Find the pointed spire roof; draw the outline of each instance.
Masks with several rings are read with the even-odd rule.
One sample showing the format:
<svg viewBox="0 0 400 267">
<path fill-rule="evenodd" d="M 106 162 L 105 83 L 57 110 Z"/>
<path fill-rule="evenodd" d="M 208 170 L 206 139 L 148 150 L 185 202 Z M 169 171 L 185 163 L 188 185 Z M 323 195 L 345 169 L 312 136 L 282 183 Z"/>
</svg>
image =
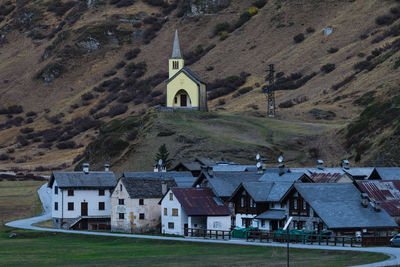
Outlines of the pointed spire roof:
<svg viewBox="0 0 400 267">
<path fill-rule="evenodd" d="M 173 49 L 171 58 L 182 58 L 181 53 L 179 42 L 178 36 L 178 32 L 176 29 L 175 34 L 175 36 L 173 45 Z"/>
</svg>

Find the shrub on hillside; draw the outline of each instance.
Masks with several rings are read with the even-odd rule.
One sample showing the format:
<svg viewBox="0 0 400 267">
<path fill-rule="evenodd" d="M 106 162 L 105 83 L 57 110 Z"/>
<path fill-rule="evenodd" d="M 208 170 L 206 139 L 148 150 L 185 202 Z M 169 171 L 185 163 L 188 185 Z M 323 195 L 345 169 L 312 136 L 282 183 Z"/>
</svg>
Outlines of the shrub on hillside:
<svg viewBox="0 0 400 267">
<path fill-rule="evenodd" d="M 119 69 L 123 68 L 126 64 L 126 62 L 122 61 L 121 61 L 115 65 L 115 69 L 119 70 Z"/>
<path fill-rule="evenodd" d="M 293 38 L 293 39 L 296 43 L 300 43 L 305 40 L 305 37 L 303 33 L 302 33 L 295 35 Z"/>
<path fill-rule="evenodd" d="M 137 48 L 133 49 L 129 51 L 126 53 L 125 54 L 125 59 L 127 60 L 131 60 L 137 57 L 137 55 L 141 52 L 140 48 Z M 120 68 L 124 66 L 125 64 L 124 65 L 120 67 Z"/>
<path fill-rule="evenodd" d="M 389 15 L 381 15 L 383 16 L 378 16 L 375 21 L 377 23 L 375 24 L 382 25 L 391 25 L 394 21 L 395 20 L 393 16 Z"/>
<path fill-rule="evenodd" d="M 135 1 L 133 0 L 120 0 L 116 5 L 117 8 L 120 8 L 129 6 L 133 5 Z"/>
<path fill-rule="evenodd" d="M 356 75 L 354 74 L 351 75 L 347 77 L 342 81 L 338 83 L 333 85 L 332 88 L 332 90 L 336 90 L 335 91 L 339 89 L 345 85 L 350 82 L 354 79 L 355 79 Z"/>
<path fill-rule="evenodd" d="M 102 75 L 105 77 L 109 77 L 113 76 L 118 72 L 114 70 L 109 70 L 111 71 L 108 71 Z"/>
<path fill-rule="evenodd" d="M 267 2 L 266 0 L 258 0 L 254 2 L 253 1 L 253 6 L 254 6 L 260 9 L 260 8 L 264 7 Z"/>
<path fill-rule="evenodd" d="M 150 27 L 145 30 L 144 31 L 142 36 L 144 44 L 149 44 L 153 38 L 154 39 L 156 37 L 156 33 L 162 28 L 163 24 L 161 22 L 157 22 L 153 24 Z"/>
<path fill-rule="evenodd" d="M 32 111 L 28 112 L 26 114 L 27 117 L 32 117 L 37 115 L 37 113 Z"/>
<path fill-rule="evenodd" d="M 83 94 L 81 97 L 81 98 L 83 101 L 87 101 L 93 99 L 94 97 L 95 96 L 91 93 L 90 92 Z"/>
<path fill-rule="evenodd" d="M 329 73 L 333 71 L 333 69 L 334 71 L 336 67 L 335 64 L 327 63 L 329 64 L 326 64 L 321 67 L 321 71 L 326 72 L 324 73 Z"/>
<path fill-rule="evenodd" d="M 0 114 L 19 114 L 23 112 L 23 107 L 19 105 L 13 105 L 11 106 L 7 107 L 9 108 L 0 109 Z"/>
<path fill-rule="evenodd" d="M 227 22 L 221 22 L 223 23 L 218 23 L 215 27 L 215 31 L 214 29 L 215 34 L 217 34 L 224 31 L 228 31 L 230 28 L 230 24 Z"/>
<path fill-rule="evenodd" d="M 119 104 L 117 105 L 111 106 L 109 110 L 109 115 L 110 117 L 114 117 L 118 115 L 124 114 L 128 109 L 129 108 L 125 105 L 121 105 Z"/>
<path fill-rule="evenodd" d="M 235 24 L 235 27 L 236 29 L 239 28 L 249 20 L 251 19 L 252 15 L 251 16 L 250 12 L 246 11 L 247 12 L 242 13 L 238 20 Z"/>
<path fill-rule="evenodd" d="M 74 141 L 64 141 L 66 142 L 61 142 L 55 145 L 59 149 L 72 149 L 78 146 L 76 144 Z"/>
<path fill-rule="evenodd" d="M 294 104 L 292 100 L 288 100 L 286 101 L 285 101 L 279 104 L 279 108 L 289 108 L 293 106 L 294 106 Z"/>
<path fill-rule="evenodd" d="M 22 134 L 26 134 L 31 133 L 35 130 L 32 128 L 26 127 L 28 128 L 24 128 L 20 129 L 20 131 Z"/>
<path fill-rule="evenodd" d="M 337 52 L 339 49 L 335 47 L 331 47 L 331 48 L 327 50 L 327 52 L 332 54 Z"/>
<path fill-rule="evenodd" d="M 47 10 L 54 13 L 58 16 L 62 16 L 76 4 L 76 2 L 70 1 L 68 1 L 64 3 L 60 0 L 54 0 L 52 1 L 48 1 L 49 5 Z"/>
<path fill-rule="evenodd" d="M 146 73 L 147 69 L 147 65 L 145 62 L 141 62 L 136 64 L 135 63 L 131 63 L 126 66 L 125 69 L 125 77 L 130 77 L 139 78 L 143 76 Z"/>
<path fill-rule="evenodd" d="M 306 30 L 307 33 L 314 33 L 315 31 L 316 30 L 312 27 L 308 27 Z"/>
</svg>

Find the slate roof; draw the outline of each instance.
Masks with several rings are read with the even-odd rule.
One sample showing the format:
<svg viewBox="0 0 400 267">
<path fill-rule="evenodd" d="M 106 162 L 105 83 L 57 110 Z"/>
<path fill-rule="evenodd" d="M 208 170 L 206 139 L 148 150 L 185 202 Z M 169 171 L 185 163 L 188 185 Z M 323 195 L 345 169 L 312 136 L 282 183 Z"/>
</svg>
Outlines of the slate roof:
<svg viewBox="0 0 400 267">
<path fill-rule="evenodd" d="M 181 53 L 179 42 L 178 33 L 177 29 L 175 32 L 173 47 L 172 55 L 171 58 L 174 59 L 178 59 L 182 58 Z"/>
<path fill-rule="evenodd" d="M 138 178 L 146 178 L 167 179 L 174 179 L 178 187 L 191 187 L 195 181 L 196 179 L 192 174 L 191 172 L 183 172 L 171 171 L 169 172 L 125 172 L 120 174 L 120 178 L 124 177 L 133 179 Z"/>
<path fill-rule="evenodd" d="M 294 182 L 299 180 L 304 174 L 305 173 L 299 172 L 286 172 L 282 175 L 279 175 L 279 172 L 268 172 L 268 170 L 260 177 L 259 181 L 262 182 Z"/>
<path fill-rule="evenodd" d="M 377 167 L 376 169 L 382 180 L 400 180 L 400 168 L 398 167 Z"/>
<path fill-rule="evenodd" d="M 52 187 L 55 180 L 58 187 L 61 188 L 91 188 L 95 189 L 100 188 L 114 188 L 117 181 L 115 177 L 113 172 L 99 172 L 91 171 L 87 173 L 81 171 L 76 172 L 52 172 L 50 179 L 48 183 L 48 187 Z"/>
<path fill-rule="evenodd" d="M 240 184 L 243 182 L 256 182 L 260 178 L 262 174 L 258 174 L 257 172 L 215 172 L 211 178 L 207 173 L 203 173 L 206 177 L 214 192 L 218 197 L 224 198 L 229 198 Z M 201 179 L 201 175 L 200 177 L 199 179 Z"/>
<path fill-rule="evenodd" d="M 362 192 L 367 193 L 370 198 L 376 201 L 380 201 L 383 209 L 385 209 L 388 214 L 392 216 L 400 216 L 400 180 L 371 180 L 367 181 L 357 181 L 358 186 Z"/>
<path fill-rule="evenodd" d="M 316 183 L 335 183 L 339 181 L 345 175 L 338 173 L 312 173 L 310 178 Z M 351 181 L 351 180 L 349 177 L 348 179 Z"/>
<path fill-rule="evenodd" d="M 355 168 L 344 169 L 344 171 L 350 175 L 350 176 L 354 178 L 354 177 L 368 179 L 369 176 L 371 175 L 375 168 L 373 167 L 353 167 Z"/>
<path fill-rule="evenodd" d="M 230 211 L 228 207 L 223 204 L 215 196 L 210 189 L 206 188 L 171 188 L 173 193 L 180 203 L 188 216 L 226 216 L 230 215 Z"/>
<path fill-rule="evenodd" d="M 167 81 L 167 83 L 171 82 L 174 79 L 181 73 L 183 72 L 184 73 L 192 80 L 196 83 L 199 84 L 205 84 L 205 82 L 196 74 L 190 69 L 187 67 L 183 67 L 170 78 Z"/>
<path fill-rule="evenodd" d="M 316 212 L 330 229 L 359 228 L 395 228 L 397 225 L 387 212 L 383 209 L 379 212 L 374 211 L 372 204 L 365 208 L 361 205 L 361 197 L 360 193 L 352 183 L 295 183 L 294 187 Z"/>
<path fill-rule="evenodd" d="M 241 172 L 248 171 L 257 171 L 257 167 L 253 165 L 214 165 L 212 167 L 214 171 L 226 171 L 224 172 L 230 171 L 228 172 L 237 171 Z"/>
<path fill-rule="evenodd" d="M 215 165 L 216 164 L 215 161 L 209 158 L 199 157 L 197 157 L 196 160 L 197 161 L 201 164 L 207 166 Z"/>
<path fill-rule="evenodd" d="M 286 216 L 285 214 L 285 210 L 278 210 L 280 209 L 274 210 L 276 209 L 272 209 L 264 212 L 255 217 L 255 219 L 262 219 L 277 220 L 281 220 L 285 218 Z"/>
<path fill-rule="evenodd" d="M 200 171 L 201 169 L 201 164 L 198 162 L 191 162 L 187 161 L 183 161 L 181 162 L 180 162 L 176 165 L 174 169 L 175 169 L 180 165 L 184 166 L 187 169 L 191 171 Z"/>
<path fill-rule="evenodd" d="M 130 178 L 122 177 L 121 180 L 122 183 L 126 189 L 131 199 L 138 198 L 162 198 L 164 194 L 163 195 L 162 188 L 162 183 L 167 183 L 167 189 L 177 186 L 176 182 L 172 179 L 145 178 Z"/>
<path fill-rule="evenodd" d="M 243 182 L 242 185 L 244 188 L 251 196 L 256 202 L 279 202 L 291 187 L 293 184 L 293 182 Z"/>
</svg>

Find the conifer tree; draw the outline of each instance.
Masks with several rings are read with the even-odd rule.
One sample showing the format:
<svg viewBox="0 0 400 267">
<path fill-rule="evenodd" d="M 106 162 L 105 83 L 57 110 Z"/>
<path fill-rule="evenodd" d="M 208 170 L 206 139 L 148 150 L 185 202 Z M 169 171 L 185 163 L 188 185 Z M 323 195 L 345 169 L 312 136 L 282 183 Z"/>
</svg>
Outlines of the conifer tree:
<svg viewBox="0 0 400 267">
<path fill-rule="evenodd" d="M 166 167 L 168 170 L 171 165 L 171 159 L 169 159 L 169 154 L 168 150 L 166 146 L 166 144 L 162 144 L 159 148 L 157 153 L 154 159 L 156 164 L 158 163 L 159 159 L 161 159 L 163 163 Z"/>
</svg>

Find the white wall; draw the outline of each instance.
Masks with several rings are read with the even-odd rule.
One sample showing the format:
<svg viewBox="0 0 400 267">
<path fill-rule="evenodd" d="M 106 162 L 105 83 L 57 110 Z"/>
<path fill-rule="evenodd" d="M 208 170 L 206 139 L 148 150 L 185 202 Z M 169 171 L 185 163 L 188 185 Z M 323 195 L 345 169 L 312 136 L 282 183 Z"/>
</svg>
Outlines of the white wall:
<svg viewBox="0 0 400 267">
<path fill-rule="evenodd" d="M 68 196 L 68 190 L 58 188 L 58 195 L 55 194 L 55 186 L 58 186 L 55 181 L 52 188 L 52 217 L 57 218 L 78 218 L 81 214 L 81 202 L 88 202 L 88 216 L 110 216 L 111 207 L 110 190 L 105 188 L 105 192 L 104 196 L 99 196 L 99 189 L 85 189 L 74 190 L 74 196 Z M 74 210 L 70 211 L 68 209 L 68 203 L 73 201 L 74 205 Z M 99 210 L 99 202 L 105 202 L 105 210 Z M 58 202 L 58 211 L 55 211 L 54 206 L 55 208 L 54 202 Z"/>
<path fill-rule="evenodd" d="M 161 203 L 161 217 L 162 233 L 170 234 L 183 235 L 184 233 L 184 224 L 188 223 L 188 217 L 185 211 L 183 210 L 181 205 L 174 195 L 173 196 L 173 200 L 170 200 L 169 194 L 173 192 L 170 189 L 163 199 Z M 172 216 L 172 209 L 174 208 L 178 209 L 178 216 Z M 174 229 L 169 229 L 168 227 L 168 223 L 174 223 Z M 167 208 L 167 215 L 164 215 L 164 208 Z"/>
<path fill-rule="evenodd" d="M 256 214 L 244 214 L 238 213 L 234 216 L 236 216 L 235 221 L 235 226 L 241 227 L 245 227 L 245 225 L 242 225 L 242 218 L 251 218 L 253 219 L 252 223 L 253 224 L 249 226 L 257 227 L 257 221 L 253 218 L 257 216 Z"/>
<path fill-rule="evenodd" d="M 229 216 L 208 216 L 207 219 L 207 229 L 212 230 L 225 230 L 229 231 L 231 226 L 231 217 Z"/>
</svg>

